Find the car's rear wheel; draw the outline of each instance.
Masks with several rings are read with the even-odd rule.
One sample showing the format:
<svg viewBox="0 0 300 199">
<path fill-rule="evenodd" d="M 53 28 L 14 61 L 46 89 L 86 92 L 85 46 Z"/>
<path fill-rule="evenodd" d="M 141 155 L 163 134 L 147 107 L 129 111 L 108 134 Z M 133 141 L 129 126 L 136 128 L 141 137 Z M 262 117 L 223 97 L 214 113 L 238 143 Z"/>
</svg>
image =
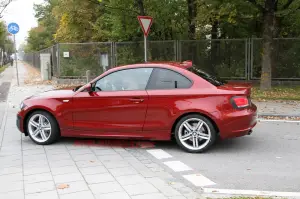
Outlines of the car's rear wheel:
<svg viewBox="0 0 300 199">
<path fill-rule="evenodd" d="M 26 124 L 28 126 L 26 126 L 28 134 L 32 141 L 40 145 L 45 145 L 53 143 L 59 139 L 60 135 L 59 127 L 57 123 L 55 118 L 50 114 L 48 112 L 42 111 L 36 111 L 32 113 L 31 113 L 28 118 Z"/>
<path fill-rule="evenodd" d="M 205 117 L 201 115 L 196 114 L 192 114 L 184 117 L 177 123 L 175 130 L 175 136 L 177 144 L 183 149 L 188 152 L 194 153 L 198 153 L 206 151 L 211 145 L 215 142 L 217 133 L 213 125 L 210 120 Z"/>
</svg>

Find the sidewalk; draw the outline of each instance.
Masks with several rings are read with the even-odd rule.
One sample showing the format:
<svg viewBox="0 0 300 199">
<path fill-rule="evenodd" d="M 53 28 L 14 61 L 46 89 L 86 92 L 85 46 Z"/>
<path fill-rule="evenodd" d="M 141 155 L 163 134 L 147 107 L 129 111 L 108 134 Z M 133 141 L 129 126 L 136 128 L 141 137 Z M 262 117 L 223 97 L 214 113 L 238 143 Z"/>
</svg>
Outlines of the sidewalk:
<svg viewBox="0 0 300 199">
<path fill-rule="evenodd" d="M 264 116 L 293 116 L 300 117 L 300 101 L 268 101 L 264 102 L 258 101 L 254 101 L 258 108 L 258 111 L 259 115 Z"/>
<path fill-rule="evenodd" d="M 0 145 L 0 198 L 7 199 L 48 199 L 92 199 L 117 198 L 125 199 L 129 198 L 136 199 L 182 199 L 186 198 L 191 199 L 201 198 L 201 188 L 192 185 L 166 167 L 159 163 L 143 148 L 127 148 L 114 146 L 110 146 L 81 144 L 75 144 L 77 139 L 63 139 L 56 144 L 45 146 L 36 145 L 31 140 L 20 133 L 16 127 L 15 121 L 19 103 L 26 97 L 41 91 L 51 89 L 50 85 L 28 86 L 23 84 L 26 72 L 23 65 L 19 63 L 20 86 L 16 86 L 16 77 L 13 78 L 12 83 L 7 102 L 7 110 L 4 116 L 4 124 L 0 131 L 3 138 Z"/>
</svg>

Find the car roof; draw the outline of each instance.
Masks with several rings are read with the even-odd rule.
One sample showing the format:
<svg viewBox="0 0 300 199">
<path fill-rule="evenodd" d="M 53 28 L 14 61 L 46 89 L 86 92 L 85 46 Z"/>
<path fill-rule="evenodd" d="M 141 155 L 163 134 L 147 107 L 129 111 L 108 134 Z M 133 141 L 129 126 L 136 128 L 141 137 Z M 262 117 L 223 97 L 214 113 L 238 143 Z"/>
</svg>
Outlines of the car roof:
<svg viewBox="0 0 300 199">
<path fill-rule="evenodd" d="M 156 62 L 152 62 L 140 63 L 125 65 L 120 66 L 112 68 L 112 69 L 119 70 L 125 68 L 131 68 L 148 67 L 160 67 L 164 66 L 171 67 L 176 67 L 184 69 L 186 69 L 193 66 L 192 61 L 177 62 L 173 61 L 158 61 Z"/>
</svg>

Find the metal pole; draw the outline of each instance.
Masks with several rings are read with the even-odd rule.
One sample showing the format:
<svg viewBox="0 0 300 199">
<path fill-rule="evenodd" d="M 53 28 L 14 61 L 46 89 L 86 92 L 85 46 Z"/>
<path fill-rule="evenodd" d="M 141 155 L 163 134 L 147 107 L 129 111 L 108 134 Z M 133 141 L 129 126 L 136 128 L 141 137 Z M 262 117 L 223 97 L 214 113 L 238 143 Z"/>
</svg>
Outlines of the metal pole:
<svg viewBox="0 0 300 199">
<path fill-rule="evenodd" d="M 14 36 L 14 40 L 15 54 L 15 58 L 16 68 L 17 82 L 18 87 L 19 85 L 19 80 L 18 71 L 17 58 L 16 45 L 15 34 Z"/>
<path fill-rule="evenodd" d="M 147 61 L 147 38 L 144 34 L 144 57 L 146 63 Z"/>
</svg>

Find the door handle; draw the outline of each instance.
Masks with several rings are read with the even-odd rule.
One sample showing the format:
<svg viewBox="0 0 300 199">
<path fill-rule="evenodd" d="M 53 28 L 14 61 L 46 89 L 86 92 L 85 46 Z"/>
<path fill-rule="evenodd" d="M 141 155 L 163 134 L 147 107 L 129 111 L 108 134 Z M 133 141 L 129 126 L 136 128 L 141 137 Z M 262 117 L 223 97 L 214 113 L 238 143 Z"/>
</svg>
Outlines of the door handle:
<svg viewBox="0 0 300 199">
<path fill-rule="evenodd" d="M 139 103 L 144 101 L 144 99 L 137 98 L 134 98 L 130 99 L 130 101 L 135 103 Z"/>
</svg>

